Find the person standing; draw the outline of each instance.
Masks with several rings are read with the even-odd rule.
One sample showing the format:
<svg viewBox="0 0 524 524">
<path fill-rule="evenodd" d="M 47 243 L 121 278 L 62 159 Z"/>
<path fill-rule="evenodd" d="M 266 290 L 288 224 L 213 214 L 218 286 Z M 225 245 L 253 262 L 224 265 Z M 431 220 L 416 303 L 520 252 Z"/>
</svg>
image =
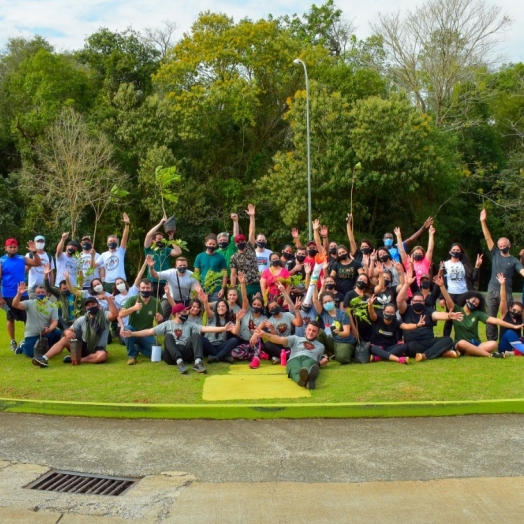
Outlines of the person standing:
<svg viewBox="0 0 524 524">
<path fill-rule="evenodd" d="M 255 247 L 258 269 L 260 274 L 271 266 L 269 261 L 272 251 L 267 248 L 267 241 L 266 237 L 263 233 L 259 233 L 255 238 L 256 225 L 255 227 L 255 207 L 253 204 L 249 204 L 246 212 L 250 218 L 249 239 L 250 244 Z M 252 223 L 254 227 L 250 227 Z"/>
<path fill-rule="evenodd" d="M 44 280 L 44 266 L 49 263 L 52 271 L 55 267 L 53 258 L 48 255 L 44 250 L 45 246 L 45 238 L 41 235 L 37 235 L 34 239 L 36 249 L 41 261 L 40 266 L 30 266 L 28 269 L 28 290 L 30 298 L 34 298 L 34 291 L 37 285 L 42 285 Z M 50 285 L 54 286 L 54 273 L 49 274 Z M 30 259 L 34 258 L 32 252 L 26 253 L 26 258 Z"/>
<path fill-rule="evenodd" d="M 98 267 L 92 268 L 94 260 L 96 260 L 100 255 L 93 248 L 91 235 L 84 235 L 81 240 L 80 245 L 82 250 L 80 254 L 81 264 L 81 268 L 83 276 L 83 281 L 82 286 L 84 290 L 90 289 L 93 278 L 100 279 L 100 271 Z"/>
<path fill-rule="evenodd" d="M 194 264 L 194 274 L 200 273 L 200 282 L 202 287 L 207 274 L 210 270 L 216 273 L 222 273 L 222 285 L 217 285 L 212 289 L 205 290 L 209 293 L 209 299 L 212 303 L 223 297 L 227 287 L 227 265 L 226 260 L 223 255 L 216 253 L 217 245 L 217 236 L 211 233 L 205 237 L 205 251 L 197 255 Z"/>
<path fill-rule="evenodd" d="M 230 239 L 229 232 L 222 232 L 218 234 L 217 239 L 218 246 L 217 253 L 223 255 L 226 260 L 228 275 L 228 279 L 230 275 L 230 261 L 231 257 L 235 254 L 237 250 L 234 239 L 239 233 L 238 215 L 235 213 L 231 213 L 231 218 L 233 222 L 233 233 Z"/>
<path fill-rule="evenodd" d="M 61 239 L 56 248 L 56 277 L 55 282 L 58 283 L 65 279 L 64 273 L 68 272 L 71 283 L 75 288 L 77 285 L 77 274 L 82 268 L 82 261 L 76 258 L 76 254 L 80 247 L 80 246 L 76 240 L 71 240 L 67 243 L 65 252 L 63 251 L 65 242 L 69 234 L 68 232 L 63 232 L 61 238 Z"/>
</svg>

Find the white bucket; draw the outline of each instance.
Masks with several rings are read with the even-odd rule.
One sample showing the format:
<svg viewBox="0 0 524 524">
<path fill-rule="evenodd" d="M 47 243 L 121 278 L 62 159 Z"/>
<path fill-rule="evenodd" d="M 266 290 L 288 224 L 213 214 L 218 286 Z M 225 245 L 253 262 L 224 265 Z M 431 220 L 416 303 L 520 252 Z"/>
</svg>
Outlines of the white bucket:
<svg viewBox="0 0 524 524">
<path fill-rule="evenodd" d="M 154 362 L 159 362 L 163 359 L 161 357 L 162 347 L 160 346 L 154 345 L 152 346 L 151 361 Z"/>
</svg>

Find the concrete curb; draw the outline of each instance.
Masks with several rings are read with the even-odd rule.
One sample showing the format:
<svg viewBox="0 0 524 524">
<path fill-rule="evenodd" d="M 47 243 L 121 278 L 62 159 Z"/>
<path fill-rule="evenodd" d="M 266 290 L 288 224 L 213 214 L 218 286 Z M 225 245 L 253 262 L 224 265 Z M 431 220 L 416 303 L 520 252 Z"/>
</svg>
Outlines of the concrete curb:
<svg viewBox="0 0 524 524">
<path fill-rule="evenodd" d="M 388 418 L 411 417 L 448 416 L 476 414 L 497 414 L 524 413 L 524 399 L 506 399 L 471 401 L 399 402 L 393 403 L 353 403 L 327 404 L 311 403 L 281 404 L 128 404 L 93 403 L 14 399 L 2 398 L 0 402 L 0 411 L 12 413 L 45 414 L 43 415 L 139 419 L 212 419 L 216 420 L 249 419 L 272 419 L 341 418 Z"/>
</svg>

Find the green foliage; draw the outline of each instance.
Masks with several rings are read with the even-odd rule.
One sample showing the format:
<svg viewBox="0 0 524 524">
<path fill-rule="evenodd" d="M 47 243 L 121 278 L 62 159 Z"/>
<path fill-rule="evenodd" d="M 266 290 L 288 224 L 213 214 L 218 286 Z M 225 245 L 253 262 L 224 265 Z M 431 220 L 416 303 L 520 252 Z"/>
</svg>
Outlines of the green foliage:
<svg viewBox="0 0 524 524">
<path fill-rule="evenodd" d="M 200 272 L 194 272 L 191 277 L 199 282 L 204 292 L 208 294 L 215 292 L 222 285 L 223 277 L 224 276 L 222 272 L 216 272 L 212 270 L 208 270 L 205 277 L 202 282 L 202 276 Z"/>
</svg>

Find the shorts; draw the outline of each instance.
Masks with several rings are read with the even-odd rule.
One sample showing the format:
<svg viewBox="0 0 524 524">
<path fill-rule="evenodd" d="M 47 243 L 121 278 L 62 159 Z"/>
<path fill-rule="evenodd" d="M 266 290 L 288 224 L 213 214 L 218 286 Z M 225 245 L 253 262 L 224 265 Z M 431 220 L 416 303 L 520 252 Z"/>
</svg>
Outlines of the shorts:
<svg viewBox="0 0 524 524">
<path fill-rule="evenodd" d="M 103 351 L 107 353 L 107 349 L 102 347 L 95 347 L 93 351 L 89 353 L 88 349 L 87 342 L 86 342 L 82 340 L 82 346 L 81 357 L 86 357 L 97 352 L 98 351 Z"/>
<path fill-rule="evenodd" d="M 14 297 L 9 298 L 4 298 L 5 301 L 9 309 L 6 313 L 7 319 L 9 321 L 15 321 L 26 322 L 26 311 L 12 307 L 12 302 Z M 21 301 L 29 300 L 27 296 L 21 298 Z"/>
</svg>

